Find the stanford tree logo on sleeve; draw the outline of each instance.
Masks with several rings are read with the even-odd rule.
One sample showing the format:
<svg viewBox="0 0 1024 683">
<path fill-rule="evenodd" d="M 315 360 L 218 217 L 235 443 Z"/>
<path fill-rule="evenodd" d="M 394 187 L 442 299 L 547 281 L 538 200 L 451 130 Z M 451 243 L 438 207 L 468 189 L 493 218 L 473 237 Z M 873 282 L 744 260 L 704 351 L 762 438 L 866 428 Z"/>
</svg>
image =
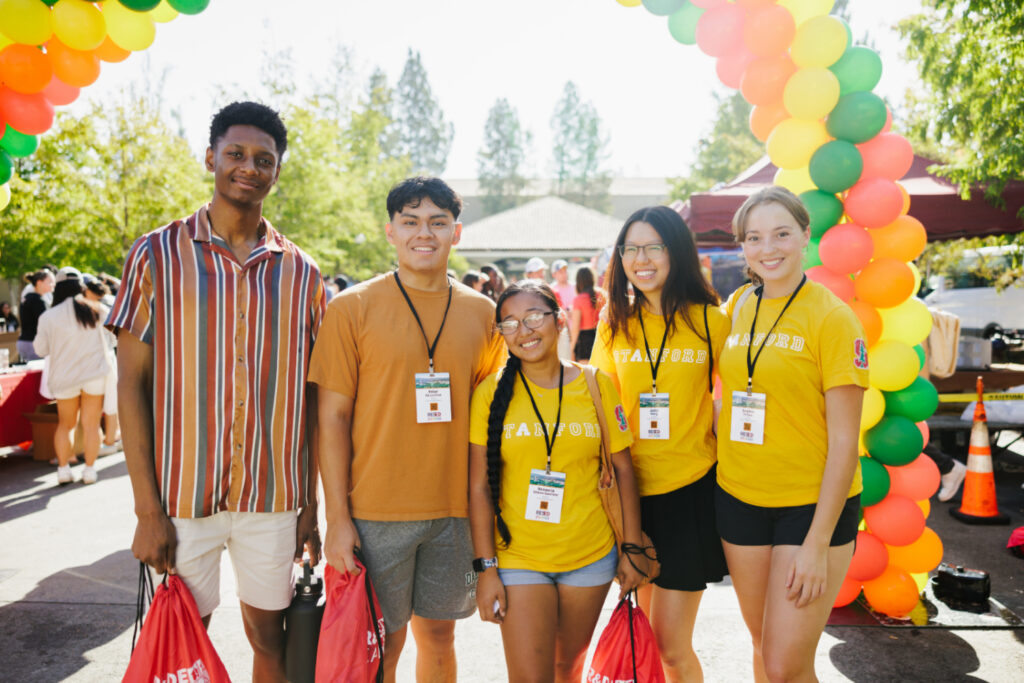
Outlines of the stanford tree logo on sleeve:
<svg viewBox="0 0 1024 683">
<path fill-rule="evenodd" d="M 628 424 L 626 418 L 622 405 L 617 405 L 615 409 L 615 414 L 618 424 L 618 426 L 621 432 L 625 432 L 628 428 Z"/>
<path fill-rule="evenodd" d="M 866 345 L 863 339 L 857 338 L 855 341 L 855 353 L 854 364 L 857 369 L 868 369 L 868 358 Z"/>
</svg>

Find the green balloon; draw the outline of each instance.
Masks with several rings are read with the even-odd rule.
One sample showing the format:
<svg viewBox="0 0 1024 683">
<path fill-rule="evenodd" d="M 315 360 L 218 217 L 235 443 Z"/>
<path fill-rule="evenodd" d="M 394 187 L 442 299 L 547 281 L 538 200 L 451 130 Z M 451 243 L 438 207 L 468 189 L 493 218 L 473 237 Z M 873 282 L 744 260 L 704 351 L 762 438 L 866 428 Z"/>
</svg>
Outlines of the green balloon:
<svg viewBox="0 0 1024 683">
<path fill-rule="evenodd" d="M 826 121 L 827 131 L 831 136 L 857 144 L 868 141 L 880 132 L 884 126 L 887 118 L 887 109 L 883 100 L 875 94 L 868 92 L 853 92 L 841 97 Z"/>
<path fill-rule="evenodd" d="M 848 189 L 858 182 L 863 170 L 863 161 L 859 150 L 852 144 L 844 140 L 833 140 L 819 147 L 812 156 L 809 165 L 809 174 L 815 185 L 823 191 L 834 194 Z"/>
<path fill-rule="evenodd" d="M 886 415 L 902 416 L 916 423 L 925 420 L 935 412 L 938 406 L 938 392 L 932 383 L 921 377 L 917 377 L 910 386 L 895 392 L 883 392 L 886 406 L 885 411 Z"/>
<path fill-rule="evenodd" d="M 171 7 L 181 13 L 191 15 L 197 14 L 206 9 L 209 4 L 210 0 L 168 0 Z"/>
<path fill-rule="evenodd" d="M 697 23 L 706 10 L 686 1 L 683 7 L 669 16 L 668 21 L 669 32 L 675 40 L 683 44 L 692 45 L 696 43 L 696 38 L 695 34 Z"/>
<path fill-rule="evenodd" d="M 819 246 L 820 240 L 812 237 L 809 241 L 807 246 L 804 251 L 804 270 L 815 266 L 822 265 L 822 262 L 819 255 Z"/>
<path fill-rule="evenodd" d="M 38 147 L 39 142 L 37 136 L 24 134 L 12 128 L 8 125 L 2 137 L 0 137 L 0 147 L 7 152 L 13 157 L 25 157 L 34 153 Z"/>
<path fill-rule="evenodd" d="M 877 504 L 888 494 L 891 484 L 889 475 L 883 464 L 868 456 L 860 456 L 863 487 L 861 495 L 861 504 L 862 508 Z"/>
<path fill-rule="evenodd" d="M 886 465 L 895 466 L 902 466 L 910 463 L 922 452 L 924 445 L 922 434 L 913 421 L 900 415 L 887 415 L 874 427 L 866 432 L 864 436 L 864 442 L 871 456 Z"/>
<path fill-rule="evenodd" d="M 690 4 L 687 0 L 642 0 L 643 6 L 653 14 L 660 16 L 668 16 L 684 8 L 685 5 Z"/>
<path fill-rule="evenodd" d="M 919 360 L 920 365 L 919 370 L 923 370 L 926 360 L 925 352 L 922 345 L 918 344 L 913 347 L 913 350 L 917 353 Z"/>
<path fill-rule="evenodd" d="M 842 217 L 844 209 L 841 200 L 833 193 L 824 192 L 820 190 L 803 191 L 799 196 L 809 214 L 811 236 L 816 239 L 820 239 L 828 229 L 837 224 Z"/>
<path fill-rule="evenodd" d="M 840 85 L 840 96 L 855 92 L 865 92 L 873 90 L 880 80 L 882 72 L 882 60 L 876 52 L 866 47 L 858 46 L 848 48 L 839 60 L 828 68 L 836 75 Z"/>
<path fill-rule="evenodd" d="M 119 0 L 120 4 L 131 10 L 138 12 L 146 12 L 155 8 L 160 4 L 160 0 Z"/>
<path fill-rule="evenodd" d="M 13 163 L 11 158 L 4 150 L 0 150 L 0 185 L 7 183 L 11 178 L 13 174 Z"/>
</svg>

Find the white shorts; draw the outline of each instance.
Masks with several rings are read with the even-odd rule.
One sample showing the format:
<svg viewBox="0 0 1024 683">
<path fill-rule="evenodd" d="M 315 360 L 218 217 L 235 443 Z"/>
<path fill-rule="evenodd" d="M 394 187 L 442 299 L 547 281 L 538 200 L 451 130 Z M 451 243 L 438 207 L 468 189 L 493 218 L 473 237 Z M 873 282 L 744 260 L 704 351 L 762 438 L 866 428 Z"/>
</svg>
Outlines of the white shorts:
<svg viewBox="0 0 1024 683">
<path fill-rule="evenodd" d="M 107 376 L 104 375 L 75 385 L 69 388 L 58 391 L 53 391 L 54 397 L 59 400 L 65 400 L 77 398 L 83 393 L 96 396 L 103 396 L 106 388 Z"/>
<path fill-rule="evenodd" d="M 116 415 L 118 411 L 117 404 L 118 397 L 117 392 L 117 385 L 118 379 L 116 366 L 115 364 L 105 377 L 103 414 Z"/>
<path fill-rule="evenodd" d="M 256 608 L 271 611 L 282 610 L 289 605 L 293 595 L 292 574 L 296 544 L 296 510 L 276 513 L 242 512 L 219 512 L 211 516 L 193 519 L 170 518 L 177 531 L 176 570 L 195 598 L 200 615 L 206 617 L 220 604 L 220 562 L 222 550 L 227 545 L 236 579 L 237 595 L 240 601 Z M 154 584 L 159 583 L 163 576 L 154 574 Z"/>
</svg>

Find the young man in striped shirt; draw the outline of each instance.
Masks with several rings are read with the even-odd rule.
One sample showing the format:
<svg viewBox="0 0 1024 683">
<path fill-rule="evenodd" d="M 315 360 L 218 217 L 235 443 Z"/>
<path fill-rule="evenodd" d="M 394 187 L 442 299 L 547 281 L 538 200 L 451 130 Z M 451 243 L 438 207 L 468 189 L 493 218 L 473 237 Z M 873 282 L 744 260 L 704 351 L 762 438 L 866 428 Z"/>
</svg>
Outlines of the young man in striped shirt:
<svg viewBox="0 0 1024 683">
<path fill-rule="evenodd" d="M 219 600 L 220 553 L 225 543 L 233 559 L 245 631 L 254 650 L 253 680 L 284 681 L 283 612 L 292 596 L 291 571 L 305 546 L 317 562 L 321 546 L 316 525 L 316 393 L 306 394 L 306 372 L 325 306 L 322 278 L 316 263 L 262 218 L 262 202 L 278 178 L 287 142 L 286 129 L 275 111 L 253 102 L 236 102 L 222 109 L 213 119 L 205 164 L 215 178 L 213 200 L 191 215 L 138 238 L 127 257 L 122 285 L 106 325 L 119 334 L 119 402 L 124 448 L 138 520 L 132 547 L 134 555 L 158 572 L 177 572 L 192 592 L 206 625 Z"/>
</svg>

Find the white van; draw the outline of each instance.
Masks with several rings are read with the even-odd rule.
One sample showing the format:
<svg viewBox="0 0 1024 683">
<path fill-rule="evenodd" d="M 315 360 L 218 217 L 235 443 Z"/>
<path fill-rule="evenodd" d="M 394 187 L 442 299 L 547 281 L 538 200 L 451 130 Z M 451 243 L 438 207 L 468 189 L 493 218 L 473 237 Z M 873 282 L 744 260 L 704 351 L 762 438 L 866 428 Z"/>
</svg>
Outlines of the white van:
<svg viewBox="0 0 1024 683">
<path fill-rule="evenodd" d="M 959 262 L 945 275 L 934 275 L 928 278 L 928 285 L 933 291 L 925 296 L 924 300 L 928 305 L 957 315 L 961 321 L 962 334 L 990 338 L 997 334 L 1020 337 L 1024 337 L 1024 278 L 999 291 L 993 286 L 995 279 L 1011 265 L 1010 257 L 1022 249 L 1017 245 L 965 249 Z M 979 265 L 984 262 L 984 274 L 979 272 Z"/>
</svg>

